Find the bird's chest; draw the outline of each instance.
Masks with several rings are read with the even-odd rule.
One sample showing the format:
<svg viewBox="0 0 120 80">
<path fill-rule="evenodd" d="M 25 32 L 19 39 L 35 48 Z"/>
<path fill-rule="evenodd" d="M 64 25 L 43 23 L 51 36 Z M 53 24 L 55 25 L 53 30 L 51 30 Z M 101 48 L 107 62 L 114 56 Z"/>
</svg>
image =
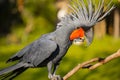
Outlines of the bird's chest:
<svg viewBox="0 0 120 80">
<path fill-rule="evenodd" d="M 65 41 L 60 42 L 59 40 L 58 44 L 59 48 L 59 52 L 56 54 L 58 54 L 53 60 L 54 63 L 59 62 L 62 58 L 67 52 L 71 44 L 71 41 L 69 40 Z"/>
<path fill-rule="evenodd" d="M 64 38 L 63 39 L 62 38 L 60 40 L 57 40 L 57 44 L 58 44 L 59 48 L 60 49 L 59 54 L 65 54 L 66 52 L 69 48 L 71 44 L 71 41 L 69 39 L 64 39 Z M 61 40 L 62 39 L 62 40 Z"/>
</svg>

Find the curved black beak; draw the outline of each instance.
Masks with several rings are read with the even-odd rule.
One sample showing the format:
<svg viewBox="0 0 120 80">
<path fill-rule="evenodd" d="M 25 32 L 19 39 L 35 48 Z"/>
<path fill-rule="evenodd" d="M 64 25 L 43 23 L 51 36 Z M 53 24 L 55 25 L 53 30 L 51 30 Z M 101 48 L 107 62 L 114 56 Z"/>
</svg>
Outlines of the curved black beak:
<svg viewBox="0 0 120 80">
<path fill-rule="evenodd" d="M 92 43 L 94 35 L 94 32 L 92 27 L 89 28 L 85 27 L 87 28 L 83 28 L 85 32 L 85 36 L 87 44 L 88 47 L 91 43 Z"/>
</svg>

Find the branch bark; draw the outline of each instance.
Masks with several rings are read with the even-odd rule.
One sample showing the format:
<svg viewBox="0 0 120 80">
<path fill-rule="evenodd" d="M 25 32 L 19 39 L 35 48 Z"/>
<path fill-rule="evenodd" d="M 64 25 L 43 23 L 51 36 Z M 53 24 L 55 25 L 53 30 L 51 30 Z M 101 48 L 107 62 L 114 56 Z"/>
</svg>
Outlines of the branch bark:
<svg viewBox="0 0 120 80">
<path fill-rule="evenodd" d="M 105 58 L 94 58 L 90 60 L 77 65 L 76 67 L 75 67 L 63 77 L 63 80 L 66 80 L 73 75 L 79 70 L 84 68 L 88 68 L 89 70 L 93 70 L 99 67 L 99 66 L 103 66 L 102 65 L 107 63 L 114 59 L 119 58 L 120 56 L 120 48 L 118 51 L 112 54 Z M 97 62 L 93 65 L 90 64 L 92 63 L 94 63 L 92 62 Z"/>
</svg>

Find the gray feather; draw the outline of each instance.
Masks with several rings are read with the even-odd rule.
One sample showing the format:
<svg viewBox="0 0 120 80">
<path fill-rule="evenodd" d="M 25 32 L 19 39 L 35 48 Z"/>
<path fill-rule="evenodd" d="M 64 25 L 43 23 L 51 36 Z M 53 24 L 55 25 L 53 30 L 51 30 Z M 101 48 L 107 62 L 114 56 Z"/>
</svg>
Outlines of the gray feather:
<svg viewBox="0 0 120 80">
<path fill-rule="evenodd" d="M 36 66 L 38 65 L 48 58 L 55 52 L 57 48 L 57 44 L 53 41 L 49 39 L 40 39 L 40 40 L 34 43 L 33 48 L 31 48 L 31 51 L 30 49 L 29 53 L 24 55 L 23 59 L 25 62 L 29 62 Z"/>
<path fill-rule="evenodd" d="M 74 24 L 74 25 L 78 27 L 79 26 L 85 27 L 89 27 L 93 26 L 98 22 L 103 19 L 114 9 L 114 5 L 111 5 L 111 2 L 113 1 L 110 1 L 106 9 L 104 6 L 104 2 L 106 1 L 102 0 L 99 0 L 98 6 L 93 3 L 94 2 L 90 0 L 86 0 L 88 4 L 88 5 L 89 6 L 85 5 L 85 1 L 83 0 L 76 0 L 78 1 L 71 0 L 72 5 L 69 6 L 69 7 L 73 12 L 74 13 L 69 15 L 72 16 L 73 16 L 74 19 L 70 19 L 72 20 L 68 22 L 70 22 Z"/>
<path fill-rule="evenodd" d="M 16 57 L 18 59 L 22 57 L 24 58 L 20 59 L 25 62 L 30 63 L 34 65 L 38 65 L 39 64 L 46 59 L 52 54 L 53 54 L 53 51 L 54 53 L 57 47 L 57 45 L 52 39 L 51 37 L 50 39 L 50 36 L 45 35 L 43 36 L 39 39 L 35 41 L 31 44 L 26 47 L 20 51 L 8 60 L 9 61 L 14 61 L 14 58 L 16 61 Z"/>
<path fill-rule="evenodd" d="M 32 44 L 31 44 L 27 46 L 18 52 L 7 60 L 7 62 L 9 62 L 13 61 L 18 60 L 23 56 L 24 56 L 25 53 L 28 53 L 31 48 Z"/>
<path fill-rule="evenodd" d="M 21 62 L 19 63 L 9 67 L 2 70 L 0 70 L 0 75 L 2 75 L 10 72 L 22 67 L 27 67 L 27 65 Z"/>
</svg>

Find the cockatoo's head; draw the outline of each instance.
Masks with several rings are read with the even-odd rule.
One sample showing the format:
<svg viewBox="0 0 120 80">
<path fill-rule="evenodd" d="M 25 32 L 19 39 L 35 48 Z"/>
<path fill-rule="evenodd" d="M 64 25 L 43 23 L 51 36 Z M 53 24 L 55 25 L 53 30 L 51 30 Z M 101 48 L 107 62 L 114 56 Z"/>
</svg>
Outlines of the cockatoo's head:
<svg viewBox="0 0 120 80">
<path fill-rule="evenodd" d="M 114 0 L 110 0 L 110 1 L 106 7 L 104 6 L 105 2 L 105 0 L 98 0 L 98 5 L 95 4 L 93 0 L 71 0 L 71 5 L 69 7 L 71 11 L 71 13 L 70 13 L 64 17 L 63 18 L 62 17 L 58 26 L 68 26 L 73 29 L 75 29 L 71 34 L 70 36 L 70 40 L 74 42 L 77 42 L 78 43 L 82 41 L 83 43 L 84 39 L 84 37 L 87 43 L 87 45 L 90 45 L 93 39 L 93 29 L 92 27 L 97 23 L 104 19 L 115 7 L 113 3 L 112 5 L 112 1 Z M 79 27 L 79 29 L 76 29 L 77 28 Z"/>
<path fill-rule="evenodd" d="M 96 23 L 101 21 L 102 20 L 115 8 L 114 4 L 112 4 L 112 1 L 114 0 L 111 0 L 107 6 L 108 7 L 104 7 L 104 0 L 100 0 L 98 1 L 98 5 L 96 7 L 96 4 L 92 1 L 94 0 L 77 0 L 77 2 L 72 0 L 71 1 L 71 5 L 68 7 L 74 12 L 72 12 L 68 15 L 63 18 L 61 22 L 61 23 L 65 24 L 65 27 L 67 23 L 68 24 L 73 27 L 75 28 L 75 29 L 71 34 L 70 36 L 70 40 L 74 42 L 73 43 L 77 44 L 75 43 L 79 44 L 84 41 L 84 37 L 88 46 L 89 45 L 90 45 L 93 39 L 93 28 L 92 28 Z M 80 28 L 78 29 L 76 29 L 78 27 Z M 88 4 L 88 6 L 85 5 Z"/>
</svg>

